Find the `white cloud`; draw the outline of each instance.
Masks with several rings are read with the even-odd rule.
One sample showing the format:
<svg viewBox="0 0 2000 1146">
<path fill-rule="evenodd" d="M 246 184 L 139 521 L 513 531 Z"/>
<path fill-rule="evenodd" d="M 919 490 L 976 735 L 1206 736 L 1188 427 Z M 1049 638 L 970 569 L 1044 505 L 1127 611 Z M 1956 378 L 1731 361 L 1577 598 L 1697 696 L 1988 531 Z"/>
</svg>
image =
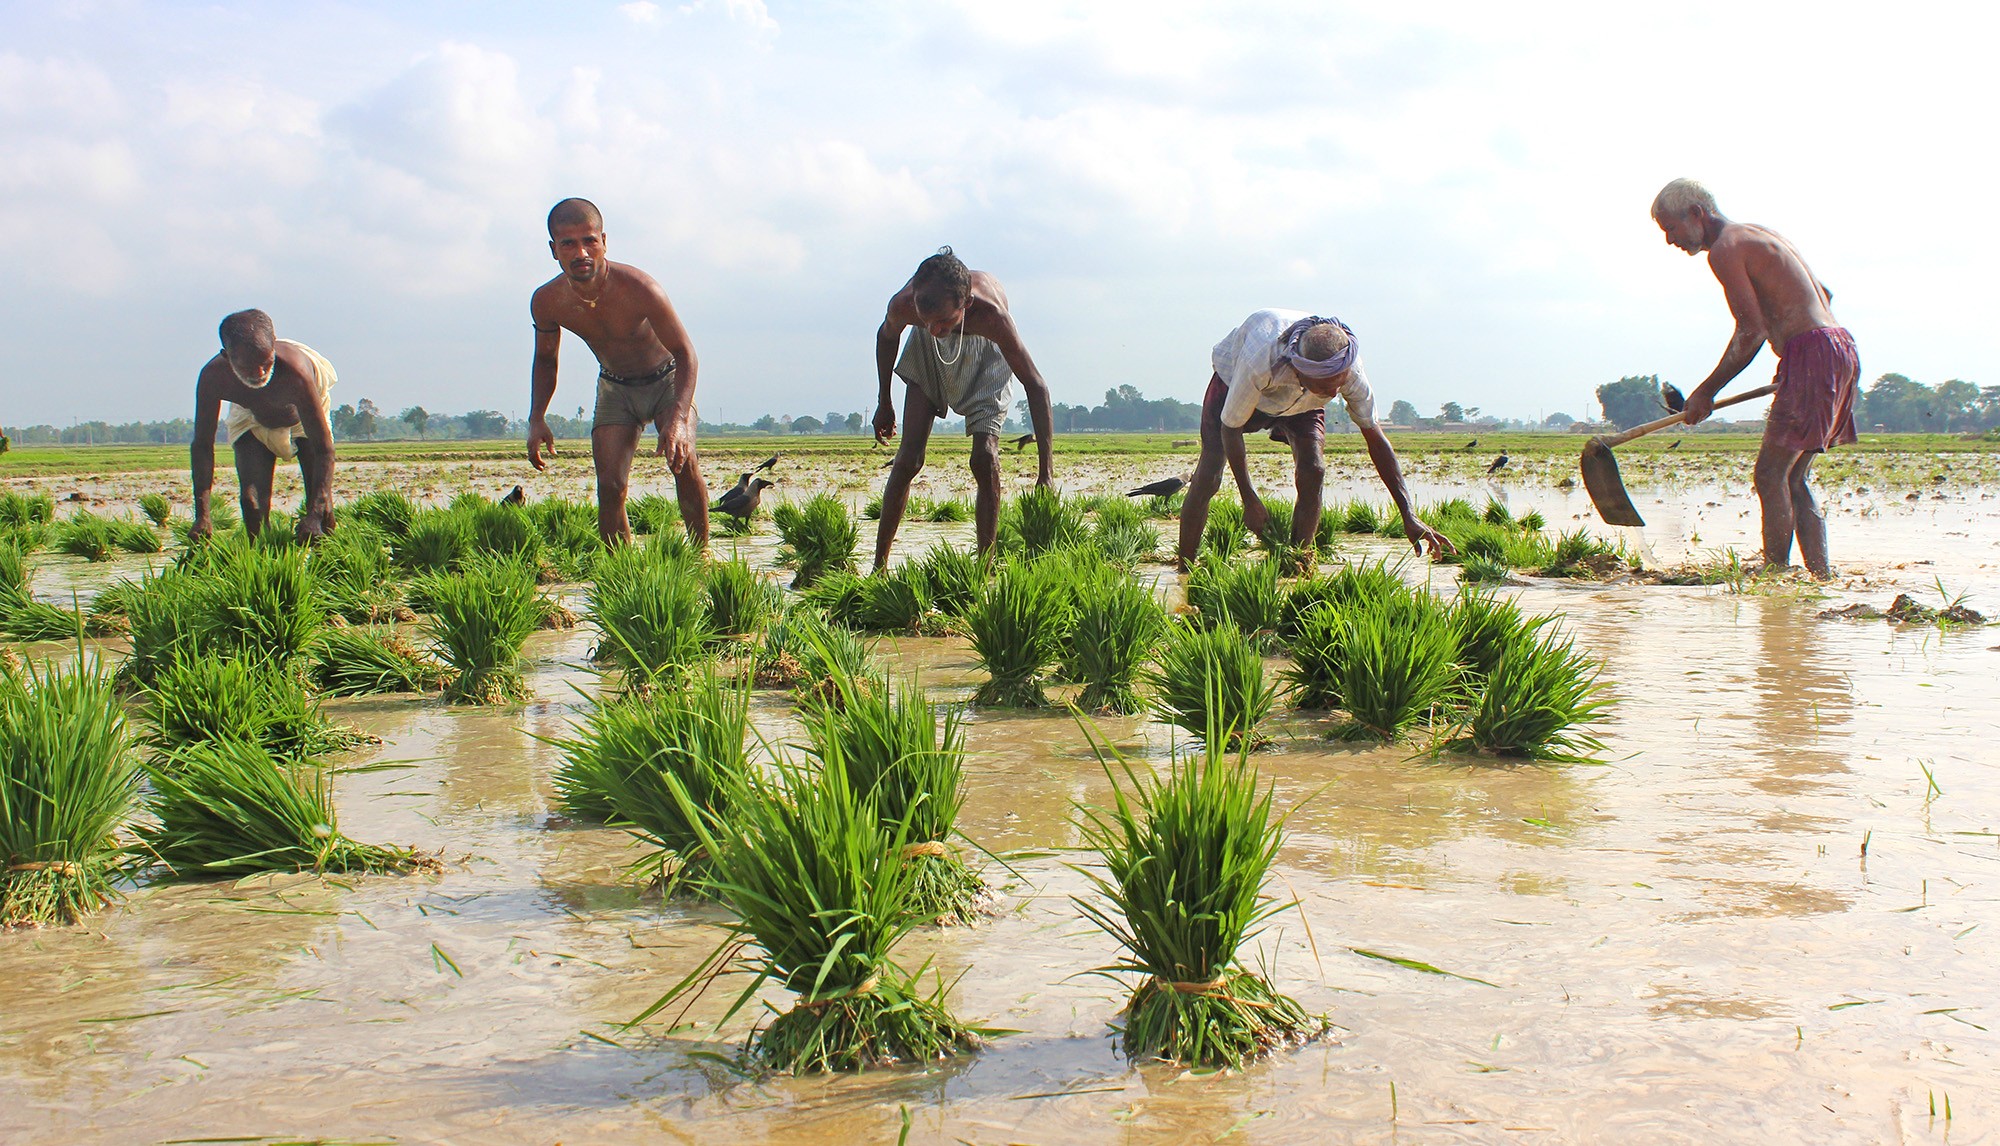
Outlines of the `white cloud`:
<svg viewBox="0 0 2000 1146">
<path fill-rule="evenodd" d="M 660 14 L 659 6 L 649 0 L 634 0 L 634 2 L 618 5 L 617 12 L 634 24 L 645 25 L 652 25 L 658 22 Z"/>
</svg>

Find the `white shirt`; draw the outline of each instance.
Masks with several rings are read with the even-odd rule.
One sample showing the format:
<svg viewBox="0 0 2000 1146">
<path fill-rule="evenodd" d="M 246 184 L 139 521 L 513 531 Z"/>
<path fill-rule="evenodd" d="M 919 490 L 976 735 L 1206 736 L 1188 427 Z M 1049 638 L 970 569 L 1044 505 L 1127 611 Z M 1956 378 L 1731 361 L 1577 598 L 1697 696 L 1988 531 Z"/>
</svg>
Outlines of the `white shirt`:
<svg viewBox="0 0 2000 1146">
<path fill-rule="evenodd" d="M 1275 366 L 1280 339 L 1293 323 L 1308 316 L 1307 312 L 1264 308 L 1255 312 L 1212 349 L 1212 367 L 1228 389 L 1221 414 L 1223 425 L 1241 429 L 1256 412 L 1282 418 L 1322 408 L 1330 400 L 1306 388 L 1289 366 Z M 1338 392 L 1357 428 L 1374 426 L 1372 396 L 1359 354 L 1341 380 Z"/>
</svg>

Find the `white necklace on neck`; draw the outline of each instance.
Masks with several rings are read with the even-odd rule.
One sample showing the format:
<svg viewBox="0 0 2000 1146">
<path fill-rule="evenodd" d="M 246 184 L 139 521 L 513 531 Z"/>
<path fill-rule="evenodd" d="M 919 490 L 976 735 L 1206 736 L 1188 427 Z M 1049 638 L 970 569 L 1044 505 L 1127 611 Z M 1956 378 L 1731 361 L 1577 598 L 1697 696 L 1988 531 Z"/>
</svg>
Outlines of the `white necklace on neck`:
<svg viewBox="0 0 2000 1146">
<path fill-rule="evenodd" d="M 933 352 L 942 366 L 954 366 L 962 354 L 965 331 L 966 312 L 969 308 L 969 301 L 966 310 L 961 310 L 961 318 L 958 328 L 958 336 L 955 342 L 953 354 L 950 358 L 946 358 L 942 350 L 942 340 L 933 335 Z"/>
</svg>

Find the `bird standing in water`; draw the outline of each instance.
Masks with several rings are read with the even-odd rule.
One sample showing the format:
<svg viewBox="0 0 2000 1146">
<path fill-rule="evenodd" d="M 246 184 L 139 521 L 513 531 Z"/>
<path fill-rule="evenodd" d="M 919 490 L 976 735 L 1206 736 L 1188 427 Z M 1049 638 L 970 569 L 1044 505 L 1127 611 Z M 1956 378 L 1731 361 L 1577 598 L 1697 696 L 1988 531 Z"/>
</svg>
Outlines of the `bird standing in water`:
<svg viewBox="0 0 2000 1146">
<path fill-rule="evenodd" d="M 752 473 L 768 470 L 775 466 L 781 455 L 775 453 L 754 467 Z"/>
<path fill-rule="evenodd" d="M 1129 491 L 1127 497 L 1158 497 L 1169 496 L 1182 490 L 1186 484 L 1185 478 L 1179 476 L 1159 480 Z"/>
<path fill-rule="evenodd" d="M 500 500 L 500 504 L 518 506 L 525 505 L 525 493 L 523 487 L 518 484 Z"/>
<path fill-rule="evenodd" d="M 1490 465 L 1486 473 L 1490 475 L 1495 473 L 1510 463 L 1510 457 L 1502 452 Z"/>
<path fill-rule="evenodd" d="M 750 474 L 744 474 L 742 480 L 718 500 L 711 509 L 739 519 L 746 519 L 758 508 L 762 492 L 776 483 L 763 478 L 752 478 Z"/>
<path fill-rule="evenodd" d="M 1475 449 L 1478 443 L 1478 439 L 1474 438 L 1466 443 L 1462 448 L 1462 450 L 1469 451 Z"/>
</svg>

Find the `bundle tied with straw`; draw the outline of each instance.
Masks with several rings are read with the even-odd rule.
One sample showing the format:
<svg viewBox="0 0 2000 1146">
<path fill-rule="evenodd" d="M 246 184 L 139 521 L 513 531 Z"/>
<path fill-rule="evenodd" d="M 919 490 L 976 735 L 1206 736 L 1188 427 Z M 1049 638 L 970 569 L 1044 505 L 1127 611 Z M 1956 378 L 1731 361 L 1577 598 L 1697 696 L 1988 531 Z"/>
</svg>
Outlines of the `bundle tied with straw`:
<svg viewBox="0 0 2000 1146">
<path fill-rule="evenodd" d="M 1275 902 L 1261 890 L 1282 840 L 1283 822 L 1272 814 L 1272 794 L 1245 755 L 1224 752 L 1231 730 L 1217 723 L 1207 730 L 1202 751 L 1176 759 L 1165 777 L 1137 771 L 1107 744 L 1091 739 L 1114 793 L 1109 810 L 1079 804 L 1079 826 L 1103 870 L 1079 868 L 1097 890 L 1099 899 L 1075 899 L 1083 914 L 1124 947 L 1123 958 L 1097 970 L 1106 976 L 1143 975 L 1127 1002 L 1118 1030 L 1123 1052 L 1133 1058 L 1157 1058 L 1198 1067 L 1237 1067 L 1274 1049 L 1319 1037 L 1330 1026 L 1241 964 L 1238 953 L 1273 916 L 1295 904 Z"/>
<path fill-rule="evenodd" d="M 914 681 L 895 693 L 882 680 L 860 682 L 842 673 L 834 678 L 839 703 L 823 700 L 808 704 L 802 716 L 814 756 L 822 759 L 837 749 L 846 762 L 846 775 L 888 830 L 905 824 L 910 841 L 901 852 L 914 872 L 910 908 L 921 921 L 957 925 L 971 922 L 987 892 L 983 883 L 951 846 L 964 800 L 964 728 L 962 711 L 948 707 L 942 714 Z"/>
<path fill-rule="evenodd" d="M 727 819 L 706 815 L 670 775 L 690 822 L 698 824 L 714 863 L 713 889 L 738 914 L 721 943 L 686 977 L 631 1022 L 635 1025 L 680 1001 L 690 1005 L 721 975 L 743 974 L 750 980 L 719 1021 L 724 1024 L 750 1002 L 766 983 L 776 982 L 798 998 L 749 1037 L 742 1059 L 778 1071 L 809 1073 L 938 1060 L 978 1048 L 987 1030 L 961 1022 L 944 1006 L 949 984 L 936 980 L 928 990 L 919 982 L 929 964 L 910 971 L 893 961 L 892 950 L 916 923 L 910 903 L 917 870 L 902 858 L 910 837 L 908 823 L 886 826 L 847 774 L 847 762 L 837 739 L 829 743 L 816 768 L 785 758 L 769 772 L 752 771 Z"/>
</svg>

